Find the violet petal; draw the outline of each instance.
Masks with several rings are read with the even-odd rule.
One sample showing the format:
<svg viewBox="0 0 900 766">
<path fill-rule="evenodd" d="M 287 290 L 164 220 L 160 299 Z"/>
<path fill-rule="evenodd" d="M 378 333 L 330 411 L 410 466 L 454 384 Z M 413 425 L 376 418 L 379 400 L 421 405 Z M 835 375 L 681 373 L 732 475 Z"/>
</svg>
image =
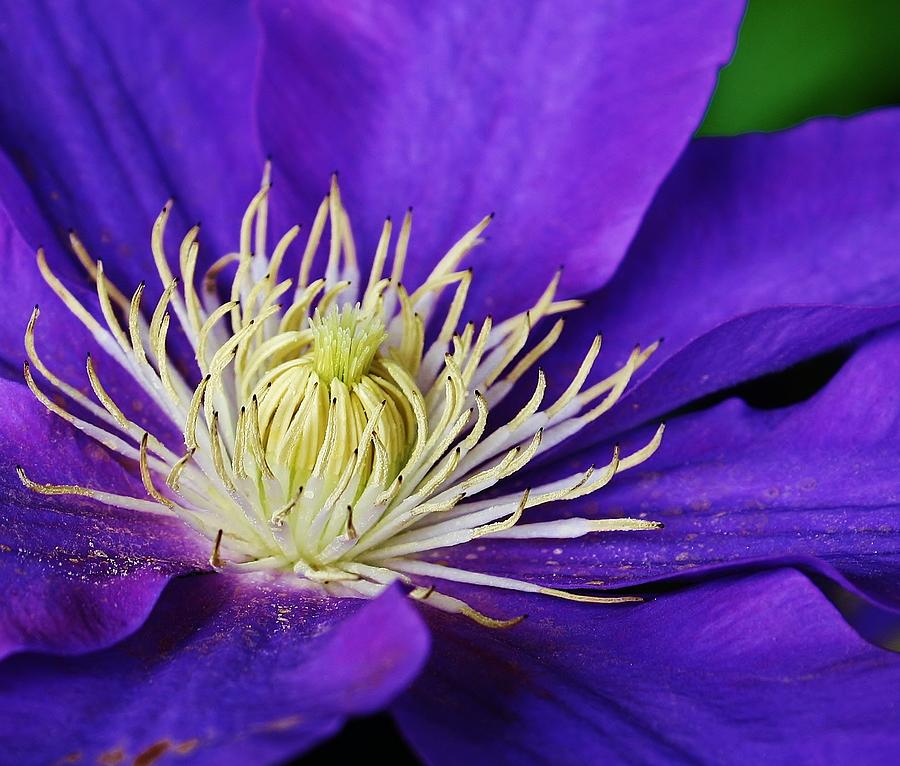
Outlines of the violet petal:
<svg viewBox="0 0 900 766">
<path fill-rule="evenodd" d="M 471 258 L 477 274 L 470 299 L 478 314 L 520 311 L 523 293 L 540 292 L 560 264 L 565 264 L 564 291 L 580 291 L 601 285 L 615 269 L 657 187 L 698 124 L 714 84 L 716 71 L 730 56 L 743 4 L 736 2 L 681 3 L 664 0 L 634 4 L 555 2 L 454 2 L 450 4 L 262 2 L 259 8 L 265 34 L 259 101 L 259 132 L 292 193 L 282 205 L 293 214 L 316 209 L 329 174 L 338 169 L 363 258 L 371 259 L 385 214 L 399 217 L 409 204 L 415 207 L 409 274 L 414 284 L 458 237 L 493 209 L 497 214 L 485 251 Z"/>
<path fill-rule="evenodd" d="M 394 707 L 403 732 L 429 764 L 498 763 L 571 765 L 590 763 L 846 763 L 875 764 L 890 761 L 900 745 L 900 710 L 895 702 L 900 673 L 900 656 L 869 645 L 847 626 L 819 591 L 800 573 L 785 569 L 736 580 L 717 582 L 662 596 L 643 604 L 604 607 L 470 589 L 465 594 L 475 606 L 505 616 L 527 613 L 525 621 L 507 630 L 491 630 L 442 614 L 431 615 L 435 644 L 429 665 L 414 686 Z"/>
<path fill-rule="evenodd" d="M 111 508 L 82 497 L 40 495 L 22 486 L 15 472 L 19 464 L 33 481 L 57 484 L 74 484 L 145 498 L 147 494 L 139 481 L 104 450 L 47 413 L 24 386 L 0 379 L 0 579 L 4 596 L 0 603 L 0 655 L 30 649 L 76 654 L 108 645 L 139 628 L 170 576 L 207 567 L 209 542 L 198 539 L 179 519 Z"/>
<path fill-rule="evenodd" d="M 67 262 L 66 229 L 75 227 L 94 258 L 102 258 L 108 274 L 129 294 L 143 278 L 156 291 L 148 238 L 153 220 L 168 197 L 177 196 L 173 231 L 203 221 L 204 254 L 222 254 L 236 240 L 241 213 L 258 187 L 262 164 L 252 120 L 252 91 L 258 40 L 249 6 L 224 0 L 199 3 L 153 2 L 132 3 L 14 3 L 5 8 L 0 28 L 5 44 L 0 52 L 0 67 L 5 73 L 0 102 L 0 148 L 14 164 L 51 229 L 55 241 L 44 240 L 46 230 L 20 209 L 33 199 L 0 184 L 0 200 L 32 249 L 43 243 L 54 263 Z M 20 281 L 14 290 L 32 303 L 36 300 L 29 285 Z"/>
<path fill-rule="evenodd" d="M 619 475 L 597 495 L 532 510 L 522 523 L 569 515 L 592 517 L 639 517 L 662 521 L 666 528 L 654 531 L 596 534 L 573 540 L 492 541 L 487 539 L 434 554 L 452 565 L 564 587 L 625 587 L 678 576 L 701 577 L 738 565 L 772 566 L 789 559 L 833 578 L 836 570 L 871 600 L 900 609 L 900 497 L 897 486 L 898 424 L 900 420 L 900 334 L 894 330 L 869 342 L 852 357 L 825 388 L 806 402 L 774 411 L 758 411 L 733 398 L 710 409 L 677 417 L 670 422 L 661 448 L 649 462 Z M 571 455 L 517 481 L 521 487 L 609 461 L 612 442 Z M 624 454 L 646 442 L 653 427 L 626 435 L 622 441 Z"/>
<path fill-rule="evenodd" d="M 819 119 L 784 133 L 694 140 L 660 190 L 628 255 L 610 284 L 590 297 L 587 307 L 570 315 L 564 343 L 547 357 L 546 368 L 557 386 L 564 386 L 598 329 L 605 333 L 597 374 L 626 359 L 635 343 L 648 344 L 664 336 L 663 345 L 636 377 L 642 380 L 598 428 L 605 434 L 619 431 L 709 393 L 792 364 L 897 321 L 897 309 L 864 310 L 843 308 L 900 304 L 900 267 L 895 244 L 900 232 L 900 203 L 893 168 L 900 168 L 900 146 L 895 138 L 900 127 L 900 110 L 888 109 L 847 120 Z"/>
<path fill-rule="evenodd" d="M 139 632 L 113 648 L 76 658 L 54 658 L 23 654 L 0 665 L 1 740 L 8 761 L 25 766 L 53 763 L 80 754 L 80 762 L 150 763 L 153 755 L 193 766 L 281 763 L 336 732 L 346 717 L 379 709 L 405 688 L 419 670 L 428 651 L 429 636 L 414 607 L 397 589 L 371 602 L 313 596 L 289 584 L 218 575 L 177 579 L 167 588 L 152 616 Z"/>
</svg>

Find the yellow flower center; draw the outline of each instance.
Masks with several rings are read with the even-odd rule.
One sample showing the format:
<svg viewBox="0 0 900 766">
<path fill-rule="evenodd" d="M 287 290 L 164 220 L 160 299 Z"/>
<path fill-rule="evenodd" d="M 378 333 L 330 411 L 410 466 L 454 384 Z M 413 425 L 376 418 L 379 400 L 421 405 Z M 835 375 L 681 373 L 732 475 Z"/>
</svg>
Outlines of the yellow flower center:
<svg viewBox="0 0 900 766">
<path fill-rule="evenodd" d="M 333 305 L 324 314 L 317 310 L 303 334 L 308 345 L 277 354 L 268 372 L 259 379 L 249 397 L 267 468 L 292 497 L 303 487 L 315 485 L 318 492 L 330 493 L 348 479 L 357 484 L 350 506 L 377 472 L 376 482 L 383 485 L 395 480 L 417 434 L 417 423 L 408 393 L 416 390 L 416 383 L 404 369 L 377 353 L 387 337 L 382 320 L 359 307 L 346 304 L 340 309 Z M 273 347 L 285 339 L 279 334 Z"/>
<path fill-rule="evenodd" d="M 585 386 L 601 345 L 597 336 L 567 389 L 554 401 L 545 405 L 546 378 L 538 369 L 529 400 L 509 422 L 488 426 L 488 414 L 533 368 L 560 336 L 565 321 L 560 317 L 536 343 L 532 333 L 541 320 L 578 308 L 580 301 L 555 299 L 559 274 L 528 309 L 495 323 L 492 318 L 458 327 L 473 274 L 458 265 L 480 242 L 491 215 L 474 226 L 439 260 L 425 282 L 410 293 L 402 280 L 413 217 L 407 212 L 394 245 L 390 274 L 386 273 L 393 237 L 392 221 L 385 222 L 369 274 L 360 274 L 349 218 L 335 178 L 314 219 L 295 277 L 278 280 L 286 254 L 300 227 L 290 229 L 267 254 L 269 172 L 267 165 L 262 185 L 242 218 L 238 249 L 214 262 L 198 285 L 199 226 L 183 238 L 178 257 L 180 278 L 174 278 L 163 244 L 171 204 L 164 206 L 150 241 L 164 294 L 147 315 L 142 308 L 143 282 L 129 298 L 110 282 L 73 233 L 72 248 L 96 284 L 102 322 L 86 309 L 51 271 L 41 250 L 37 262 L 45 280 L 112 358 L 183 433 L 184 445 L 171 445 L 125 415 L 105 389 L 92 359 L 86 370 L 95 400 L 53 373 L 36 352 L 36 307 L 26 330 L 25 382 L 47 408 L 139 467 L 148 498 L 129 497 L 94 488 L 36 482 L 18 469 L 23 484 L 44 494 L 76 494 L 135 512 L 173 514 L 211 541 L 211 566 L 239 571 L 293 572 L 300 582 L 338 596 L 372 597 L 397 580 L 407 585 L 410 596 L 447 611 L 462 613 L 492 627 L 514 623 L 490 618 L 434 587 L 435 580 L 459 581 L 603 604 L 635 598 L 574 594 L 515 579 L 435 564 L 438 550 L 481 538 L 570 539 L 590 533 L 657 528 L 659 524 L 641 519 L 573 518 L 528 523 L 527 510 L 542 504 L 575 499 L 598 490 L 620 473 L 648 459 L 660 444 L 662 426 L 646 446 L 627 456 L 615 449 L 606 465 L 586 469 L 519 493 L 482 496 L 545 451 L 587 427 L 616 403 L 631 377 L 657 347 L 636 348 L 624 366 L 605 379 Z M 185 378 L 169 357 L 167 339 L 173 315 L 194 350 L 197 372 Z M 312 279 L 313 263 L 328 222 L 331 237 L 323 276 Z M 83 418 L 42 391 L 33 370 L 87 414 Z M 225 268 L 235 268 L 229 296 L 220 297 L 216 281 Z"/>
</svg>

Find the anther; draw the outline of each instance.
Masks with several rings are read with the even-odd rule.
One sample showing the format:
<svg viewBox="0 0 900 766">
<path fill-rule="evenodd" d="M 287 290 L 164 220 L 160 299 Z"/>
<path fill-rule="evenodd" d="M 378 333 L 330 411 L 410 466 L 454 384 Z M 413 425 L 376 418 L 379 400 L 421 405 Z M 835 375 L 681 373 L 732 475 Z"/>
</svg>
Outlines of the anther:
<svg viewBox="0 0 900 766">
<path fill-rule="evenodd" d="M 212 568 L 217 571 L 221 571 L 224 563 L 220 557 L 220 550 L 224 531 L 223 529 L 219 529 L 216 534 L 213 548 L 209 559 L 209 563 Z"/>
</svg>

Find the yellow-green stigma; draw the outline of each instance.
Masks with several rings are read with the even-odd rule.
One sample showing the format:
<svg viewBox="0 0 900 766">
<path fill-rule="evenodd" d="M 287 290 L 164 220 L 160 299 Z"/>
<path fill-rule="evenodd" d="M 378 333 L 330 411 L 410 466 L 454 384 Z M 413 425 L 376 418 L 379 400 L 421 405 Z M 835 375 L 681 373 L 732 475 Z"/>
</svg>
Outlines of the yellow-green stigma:
<svg viewBox="0 0 900 766">
<path fill-rule="evenodd" d="M 299 582 L 337 596 L 373 597 L 398 580 L 407 585 L 411 597 L 492 626 L 511 624 L 484 616 L 432 585 L 437 581 L 455 581 L 598 603 L 635 600 L 631 597 L 574 594 L 525 581 L 438 564 L 441 550 L 479 539 L 569 539 L 591 533 L 657 528 L 659 524 L 641 519 L 571 518 L 528 523 L 529 508 L 593 494 L 620 473 L 647 460 L 660 445 L 662 426 L 644 448 L 625 456 L 615 449 L 607 462 L 516 493 L 483 498 L 483 493 L 524 468 L 534 458 L 590 425 L 616 403 L 632 376 L 657 347 L 636 348 L 622 368 L 591 386 L 585 384 L 601 348 L 597 335 L 572 381 L 557 399 L 545 405 L 546 377 L 538 368 L 527 402 L 509 422 L 488 426 L 488 413 L 531 371 L 562 334 L 565 314 L 581 302 L 555 299 L 559 274 L 528 309 L 495 323 L 493 317 L 459 326 L 473 272 L 459 267 L 491 221 L 488 215 L 467 233 L 439 260 L 425 282 L 410 292 L 402 281 L 413 217 L 408 211 L 395 239 L 391 220 L 385 222 L 369 274 L 360 274 L 350 222 L 335 178 L 312 223 L 295 275 L 280 280 L 283 262 L 300 229 L 293 226 L 268 253 L 269 167 L 243 218 L 236 252 L 223 254 L 198 281 L 199 226 L 188 231 L 178 251 L 179 279 L 173 275 L 163 242 L 172 204 L 165 205 L 152 231 L 151 246 L 163 293 L 145 315 L 143 282 L 128 297 L 113 285 L 73 233 L 72 247 L 96 285 L 101 323 L 51 271 L 41 250 L 37 262 L 45 280 L 109 355 L 183 434 L 183 445 L 170 444 L 127 416 L 105 389 L 92 358 L 86 372 L 95 398 L 56 376 L 38 355 L 35 342 L 36 308 L 26 330 L 25 382 L 47 408 L 124 458 L 135 461 L 148 497 L 129 497 L 95 488 L 37 482 L 18 469 L 23 484 L 44 494 L 76 494 L 131 511 L 175 515 L 211 542 L 210 564 L 218 570 L 292 572 Z M 174 318 L 191 345 L 197 370 L 189 376 L 169 356 L 168 334 Z M 313 278 L 313 264 L 328 224 L 330 235 L 322 277 Z M 217 279 L 227 267 L 235 269 L 228 296 L 220 297 Z M 558 316 L 545 335 L 533 343 L 533 330 L 544 318 Z M 43 392 L 34 371 L 76 407 Z"/>
<path fill-rule="evenodd" d="M 359 382 L 368 371 L 382 343 L 387 337 L 383 323 L 379 317 L 363 312 L 358 304 L 353 307 L 346 305 L 340 310 L 334 306 L 323 315 L 317 310 L 310 322 L 313 337 L 312 342 L 313 365 L 320 379 L 326 383 L 336 378 L 351 388 Z"/>
</svg>

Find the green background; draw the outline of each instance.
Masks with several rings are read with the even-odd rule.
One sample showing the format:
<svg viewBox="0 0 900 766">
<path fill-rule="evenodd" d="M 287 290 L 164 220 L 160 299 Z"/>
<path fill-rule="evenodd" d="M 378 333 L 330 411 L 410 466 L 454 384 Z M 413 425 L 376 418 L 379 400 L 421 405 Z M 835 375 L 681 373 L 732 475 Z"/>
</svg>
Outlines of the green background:
<svg viewBox="0 0 900 766">
<path fill-rule="evenodd" d="M 900 0 L 751 0 L 740 31 L 736 51 L 732 61 L 721 73 L 715 94 L 699 133 L 703 135 L 730 135 L 752 131 L 778 130 L 817 115 L 847 115 L 883 105 L 900 104 Z"/>
</svg>

